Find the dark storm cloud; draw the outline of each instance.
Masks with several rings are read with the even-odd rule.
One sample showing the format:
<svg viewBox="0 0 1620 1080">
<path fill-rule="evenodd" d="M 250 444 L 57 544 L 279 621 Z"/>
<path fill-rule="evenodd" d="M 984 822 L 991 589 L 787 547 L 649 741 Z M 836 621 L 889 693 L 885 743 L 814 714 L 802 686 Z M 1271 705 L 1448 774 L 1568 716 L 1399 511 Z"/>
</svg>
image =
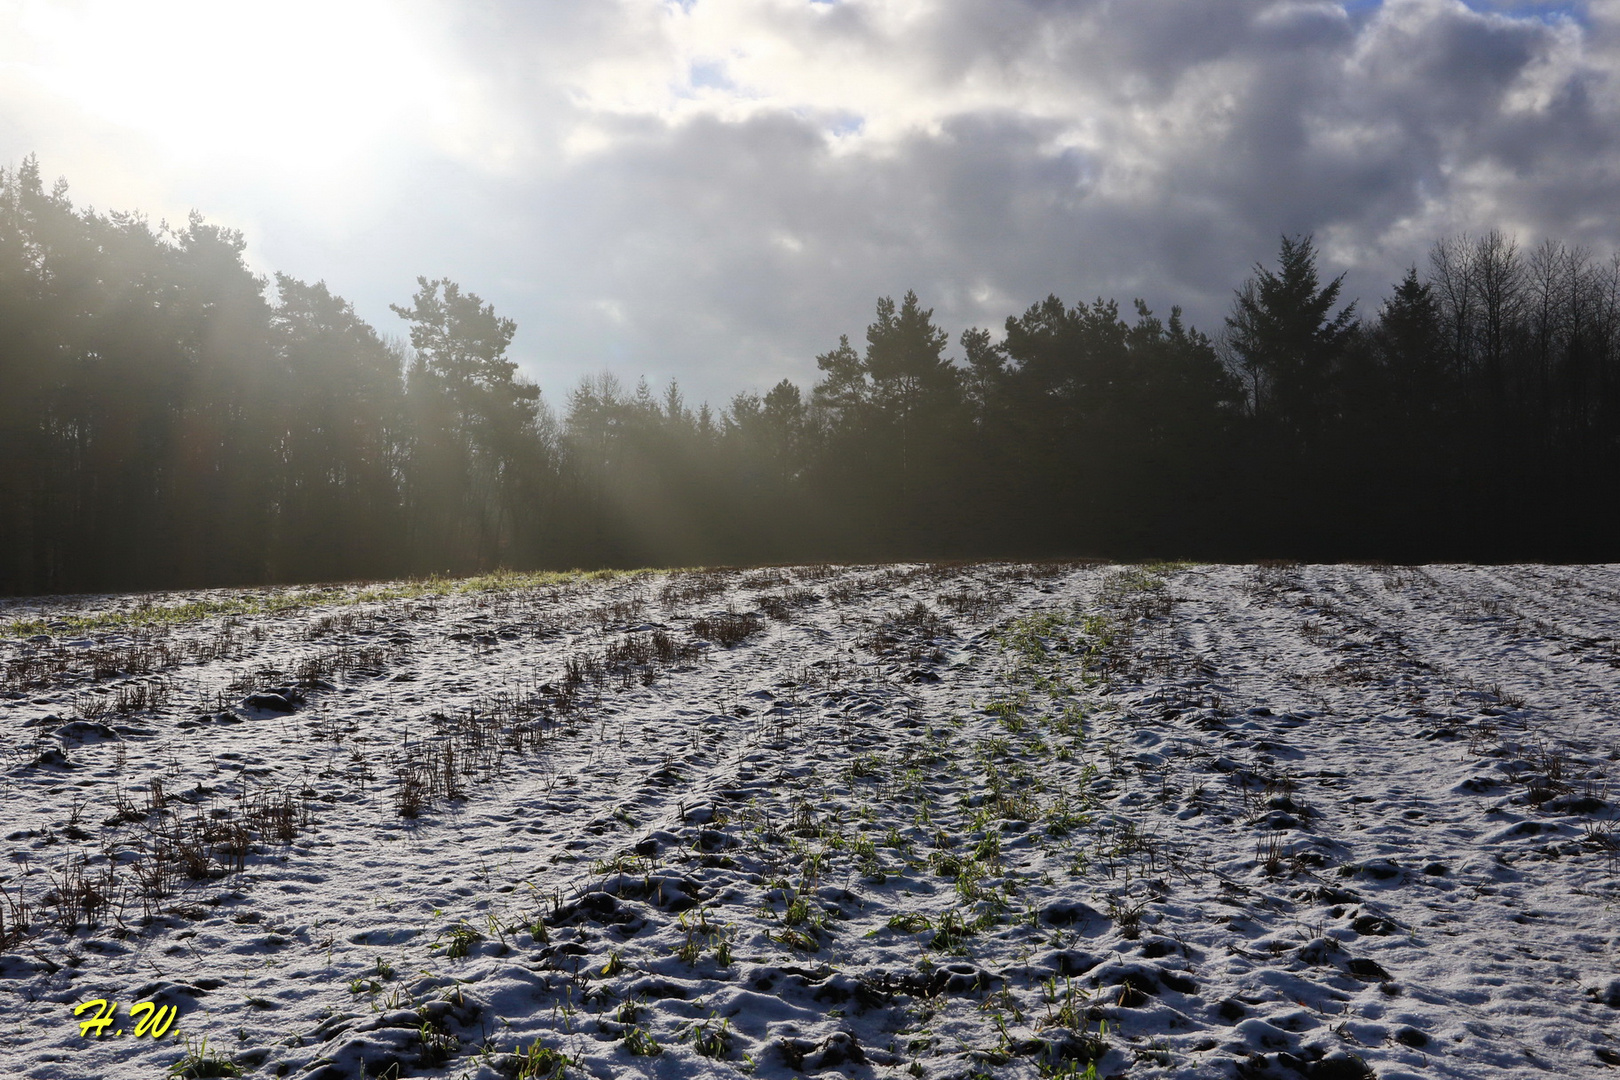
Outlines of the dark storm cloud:
<svg viewBox="0 0 1620 1080">
<path fill-rule="evenodd" d="M 566 220 L 531 222 L 536 249 L 562 254 L 567 274 L 550 279 L 552 320 L 589 312 L 558 344 L 577 362 L 680 377 L 710 396 L 784 376 L 813 380 L 812 357 L 846 331 L 859 338 L 876 296 L 916 288 L 950 329 L 993 324 L 1053 290 L 1070 300 L 1141 295 L 1160 311 L 1178 301 L 1211 330 L 1253 262 L 1272 257 L 1280 233 L 1315 232 L 1371 308 L 1390 281 L 1444 232 L 1497 226 L 1612 245 L 1614 236 L 1592 218 L 1616 196 L 1613 59 L 1589 47 L 1592 31 L 1567 20 L 1500 16 L 1437 0 L 1411 0 L 1352 15 L 1335 4 L 1154 0 L 1060 3 L 943 3 L 900 23 L 878 4 L 843 3 L 810 23 L 789 12 L 780 24 L 796 40 L 776 74 L 733 58 L 705 56 L 711 82 L 737 91 L 709 108 L 603 110 L 599 148 L 560 170 L 549 202 L 570 207 Z M 910 126 L 851 144 L 831 137 L 840 116 L 877 120 L 905 113 Z M 848 73 L 839 56 L 872 80 L 864 90 L 794 98 L 794 87 Z M 658 23 L 642 12 L 633 34 L 656 55 Z"/>
</svg>

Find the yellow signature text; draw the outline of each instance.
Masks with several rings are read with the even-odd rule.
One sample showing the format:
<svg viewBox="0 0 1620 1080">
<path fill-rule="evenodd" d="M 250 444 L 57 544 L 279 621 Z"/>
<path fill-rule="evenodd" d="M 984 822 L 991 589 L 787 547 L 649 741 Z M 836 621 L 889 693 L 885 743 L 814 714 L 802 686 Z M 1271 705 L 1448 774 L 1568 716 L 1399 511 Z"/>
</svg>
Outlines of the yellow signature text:
<svg viewBox="0 0 1620 1080">
<path fill-rule="evenodd" d="M 158 1005 L 152 1002 L 138 1002 L 129 1008 L 130 1033 L 136 1037 L 147 1036 L 158 1039 L 168 1032 L 178 1015 L 178 1007 L 174 1005 Z M 73 1016 L 91 1013 L 90 1017 L 79 1022 L 81 1036 L 101 1038 L 108 1033 L 106 1029 L 115 1022 L 119 1002 L 103 999 L 94 999 L 75 1006 Z M 121 1036 L 127 1033 L 123 1027 L 109 1033 L 114 1036 Z"/>
</svg>

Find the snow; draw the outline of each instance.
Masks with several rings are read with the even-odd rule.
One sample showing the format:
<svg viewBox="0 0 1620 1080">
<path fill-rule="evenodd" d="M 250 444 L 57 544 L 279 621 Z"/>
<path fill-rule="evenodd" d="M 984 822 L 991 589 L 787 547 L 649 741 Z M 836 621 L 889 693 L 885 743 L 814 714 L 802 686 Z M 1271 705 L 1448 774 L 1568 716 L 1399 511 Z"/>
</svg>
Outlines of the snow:
<svg viewBox="0 0 1620 1080">
<path fill-rule="evenodd" d="M 1620 757 L 1620 566 L 906 565 L 523 577 L 327 589 L 32 599 L 0 605 L 0 837 L 0 985 L 8 995 L 0 1055 L 17 1077 L 151 1077 L 180 1062 L 229 1059 L 251 1076 L 597 1076 L 1084 1076 L 1366 1077 L 1596 1076 L 1620 1061 L 1615 763 Z M 141 1000 L 178 1008 L 164 1038 L 133 1037 L 129 1008 Z M 119 1003 L 103 1036 L 82 1036 L 74 1007 L 97 998 Z M 154 619 L 154 610 L 200 601 L 187 618 Z"/>
</svg>

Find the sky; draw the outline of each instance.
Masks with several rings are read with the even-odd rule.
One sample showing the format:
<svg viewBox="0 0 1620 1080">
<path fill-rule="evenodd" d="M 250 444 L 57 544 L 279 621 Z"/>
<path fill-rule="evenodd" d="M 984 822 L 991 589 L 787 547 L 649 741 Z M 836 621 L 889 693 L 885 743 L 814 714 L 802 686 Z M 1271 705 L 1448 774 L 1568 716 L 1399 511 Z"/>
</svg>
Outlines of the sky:
<svg viewBox="0 0 1620 1080">
<path fill-rule="evenodd" d="M 190 210 L 244 233 L 254 269 L 325 281 L 385 335 L 405 334 L 389 303 L 407 303 L 418 275 L 452 278 L 519 323 L 510 354 L 556 405 L 581 378 L 605 371 L 715 403 L 789 379 L 808 389 L 841 333 L 860 343 L 878 297 L 914 289 L 953 339 L 971 325 L 993 329 L 1052 292 L 1069 302 L 1140 297 L 1161 314 L 1178 303 L 1197 327 L 1215 333 L 1244 277 L 1275 256 L 1281 235 L 1314 234 L 1327 274 L 1346 273 L 1345 294 L 1371 315 L 1407 265 L 1422 265 L 1435 238 L 1499 227 L 1527 246 L 1552 237 L 1609 256 L 1620 240 L 1620 0 L 1553 3 L 1435 0 L 497 0 L 0 0 L 0 168 L 36 154 L 46 178 L 65 177 L 75 204 L 182 223 Z"/>
</svg>

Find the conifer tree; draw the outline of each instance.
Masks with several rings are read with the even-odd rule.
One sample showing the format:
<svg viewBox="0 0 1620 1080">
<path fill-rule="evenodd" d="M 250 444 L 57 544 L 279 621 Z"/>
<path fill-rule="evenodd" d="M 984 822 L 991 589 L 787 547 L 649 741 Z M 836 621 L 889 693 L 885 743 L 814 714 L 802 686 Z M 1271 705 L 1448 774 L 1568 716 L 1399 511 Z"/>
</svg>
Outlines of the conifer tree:
<svg viewBox="0 0 1620 1080">
<path fill-rule="evenodd" d="M 1257 263 L 1254 275 L 1238 289 L 1231 314 L 1226 318 L 1227 342 L 1249 380 L 1253 415 L 1300 435 L 1324 418 L 1333 371 L 1340 351 L 1356 328 L 1354 302 L 1334 314 L 1342 286 L 1343 274 L 1324 285 L 1320 283 L 1312 237 L 1283 237 L 1276 272 Z"/>
</svg>

